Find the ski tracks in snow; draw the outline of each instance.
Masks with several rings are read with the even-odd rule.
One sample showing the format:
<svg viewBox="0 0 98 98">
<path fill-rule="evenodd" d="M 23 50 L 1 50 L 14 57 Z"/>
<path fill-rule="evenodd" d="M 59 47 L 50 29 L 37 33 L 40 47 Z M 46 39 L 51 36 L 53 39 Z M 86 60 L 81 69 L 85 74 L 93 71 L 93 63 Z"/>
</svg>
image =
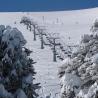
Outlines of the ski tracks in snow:
<svg viewBox="0 0 98 98">
<path fill-rule="evenodd" d="M 45 49 L 40 49 L 40 41 L 37 35 L 37 40 L 35 41 L 33 41 L 33 31 L 30 32 L 30 31 L 26 29 L 26 26 L 22 25 L 18 23 L 17 22 L 16 27 L 23 33 L 24 37 L 27 41 L 26 47 L 33 51 L 31 55 L 31 58 L 36 62 L 38 62 L 34 65 L 35 69 L 35 70 L 37 73 L 35 77 L 36 79 L 37 84 L 38 82 L 41 83 L 42 88 L 37 92 L 40 94 L 40 97 L 46 97 L 44 96 L 49 95 L 51 94 L 53 97 L 54 98 L 58 98 L 60 91 L 59 79 L 57 75 L 58 70 L 58 66 L 59 62 L 53 62 L 53 56 L 52 52 L 48 46 L 45 47 Z"/>
</svg>

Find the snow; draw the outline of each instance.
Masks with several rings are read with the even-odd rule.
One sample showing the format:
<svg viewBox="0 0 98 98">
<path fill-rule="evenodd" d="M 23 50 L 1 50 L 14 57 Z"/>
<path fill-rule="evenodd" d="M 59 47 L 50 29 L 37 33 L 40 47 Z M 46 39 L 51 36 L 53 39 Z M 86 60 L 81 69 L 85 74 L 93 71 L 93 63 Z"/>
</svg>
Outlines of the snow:
<svg viewBox="0 0 98 98">
<path fill-rule="evenodd" d="M 79 90 L 82 84 L 82 80 L 77 76 L 76 75 L 73 75 L 68 73 L 65 73 L 65 75 L 61 78 L 61 85 L 63 85 L 62 89 L 61 89 L 61 93 L 64 93 L 65 90 L 67 91 L 67 90 L 70 90 L 73 91 L 75 88 L 77 92 Z M 76 93 L 78 93 L 76 92 Z M 78 89 L 78 90 L 77 89 Z"/>
<path fill-rule="evenodd" d="M 62 77 L 61 82 L 64 83 L 66 84 L 64 85 L 69 85 L 71 89 L 72 88 L 75 86 L 81 86 L 82 82 L 82 80 L 78 77 L 74 75 L 68 73 L 64 73 L 66 74 Z M 77 80 L 77 81 L 76 82 L 76 80 Z"/>
<path fill-rule="evenodd" d="M 96 95 L 96 91 L 98 91 L 98 84 L 95 82 L 90 88 L 87 94 L 85 94 L 85 92 L 81 90 L 77 96 L 79 98 L 96 98 L 95 95 Z"/>
<path fill-rule="evenodd" d="M 59 79 L 57 75 L 58 71 L 58 63 L 60 62 L 53 62 L 53 60 L 52 56 L 53 56 L 52 52 L 49 47 L 45 47 L 45 49 L 41 50 L 40 47 L 40 41 L 38 37 L 37 36 L 37 41 L 33 41 L 33 33 L 26 29 L 26 27 L 24 25 L 16 24 L 17 28 L 22 32 L 27 32 L 22 34 L 24 35 L 24 36 L 27 41 L 26 47 L 30 49 L 30 50 L 34 52 L 31 55 L 31 57 L 35 60 L 33 61 L 38 62 L 33 66 L 35 67 L 35 71 L 37 71 L 36 80 L 35 82 L 39 82 L 41 83 L 41 87 L 43 87 L 38 91 L 40 95 L 40 97 L 46 96 L 51 94 L 50 93 L 53 95 L 54 98 L 56 96 L 57 98 L 60 92 L 60 90 Z"/>
<path fill-rule="evenodd" d="M 13 98 L 13 96 L 5 90 L 4 86 L 1 84 L 0 85 L 0 97 L 5 98 Z"/>
<path fill-rule="evenodd" d="M 20 32 L 22 32 L 24 36 L 23 41 L 24 43 L 24 37 L 27 41 L 26 47 L 32 50 L 33 52 L 31 55 L 31 56 L 37 63 L 34 65 L 36 72 L 37 70 L 36 81 L 41 83 L 42 88 L 39 92 L 40 96 L 46 96 L 43 94 L 49 95 L 51 92 L 54 98 L 59 98 L 58 96 L 60 92 L 60 90 L 59 79 L 57 75 L 58 73 L 58 68 L 60 64 L 60 63 L 59 59 L 58 62 L 53 62 L 52 59 L 53 54 L 49 47 L 45 47 L 44 51 L 40 49 L 40 41 L 37 36 L 37 41 L 33 41 L 33 33 L 27 30 L 25 26 L 20 24 L 20 21 L 23 16 L 25 16 L 29 17 L 42 26 L 47 26 L 44 28 L 48 29 L 44 32 L 55 33 L 59 33 L 61 38 L 65 44 L 69 45 L 69 44 L 73 45 L 74 44 L 78 44 L 81 38 L 81 35 L 85 34 L 89 34 L 91 33 L 90 30 L 92 25 L 94 21 L 98 16 L 97 14 L 98 10 L 98 8 L 93 8 L 95 9 L 90 9 L 73 11 L 69 11 L 53 12 L 32 12 L 24 13 L 26 12 L 10 13 L 0 13 L 0 23 L 4 25 L 6 25 L 7 30 L 11 30 L 12 28 L 9 27 L 9 25 L 12 27 L 16 27 L 18 28 Z M 11 32 L 11 36 L 14 38 L 13 34 L 15 29 Z M 15 39 L 17 39 L 16 37 L 14 40 L 15 43 L 13 43 L 14 45 L 17 44 Z M 8 37 L 6 35 L 6 39 L 5 37 L 4 40 L 7 40 Z M 64 62 L 64 63 L 66 62 L 67 63 L 66 59 Z M 75 58 L 76 60 L 79 58 Z M 7 31 L 4 32 L 7 33 Z M 43 17 L 44 15 L 44 19 Z M 68 61 L 69 63 L 69 60 Z"/>
<path fill-rule="evenodd" d="M 63 60 L 60 65 L 62 65 L 59 67 L 63 66 L 62 67 L 67 64 L 67 65 L 71 62 L 70 59 L 71 58 L 67 58 Z"/>
<path fill-rule="evenodd" d="M 23 90 L 22 89 L 18 89 L 16 92 L 16 94 L 17 98 L 27 98 L 27 97 Z"/>
<path fill-rule="evenodd" d="M 8 41 L 8 43 L 12 43 L 14 47 L 20 44 L 22 47 L 26 42 L 23 36 L 22 37 L 22 33 L 16 28 L 11 29 L 7 28 L 9 29 L 4 31 L 4 35 L 2 39 L 5 43 L 6 42 Z M 17 41 L 17 39 L 18 39 L 18 40 Z"/>
<path fill-rule="evenodd" d="M 82 36 L 82 41 L 85 43 L 90 41 L 91 40 L 91 36 L 90 36 L 87 34 L 86 34 Z"/>
<path fill-rule="evenodd" d="M 96 64 L 98 64 L 98 54 L 95 54 L 92 58 L 92 62 Z"/>
<path fill-rule="evenodd" d="M 11 72 L 11 75 L 17 76 L 16 70 L 14 68 Z"/>
<path fill-rule="evenodd" d="M 59 77 L 63 75 L 64 73 L 62 75 L 62 72 L 65 72 L 65 69 L 68 65 L 69 67 L 71 63 L 72 63 L 70 59 L 71 58 L 66 58 L 65 60 L 61 61 L 59 66 L 58 71 Z"/>
<path fill-rule="evenodd" d="M 81 35 L 90 33 L 90 29 L 94 21 L 97 17 L 97 14 L 96 14 L 98 10 L 97 8 L 93 9 L 81 10 L 73 11 L 69 11 L 53 12 L 49 12 L 51 13 L 47 12 L 37 13 L 38 12 L 34 13 L 30 13 L 26 16 L 28 16 L 39 23 L 41 25 L 42 25 L 46 26 L 46 30 L 47 28 L 49 29 L 45 31 L 47 32 L 60 33 L 60 35 L 63 41 L 66 41 L 64 42 L 71 44 L 71 43 L 75 44 L 74 43 L 78 44 L 81 38 Z M 43 17 L 44 15 L 44 19 L 43 21 Z M 57 21 L 58 19 L 58 23 Z M 69 38 L 70 36 L 70 40 Z"/>
<path fill-rule="evenodd" d="M 29 75 L 23 78 L 23 82 L 29 84 L 31 84 L 33 80 L 32 79 L 32 74 L 29 74 Z"/>
</svg>

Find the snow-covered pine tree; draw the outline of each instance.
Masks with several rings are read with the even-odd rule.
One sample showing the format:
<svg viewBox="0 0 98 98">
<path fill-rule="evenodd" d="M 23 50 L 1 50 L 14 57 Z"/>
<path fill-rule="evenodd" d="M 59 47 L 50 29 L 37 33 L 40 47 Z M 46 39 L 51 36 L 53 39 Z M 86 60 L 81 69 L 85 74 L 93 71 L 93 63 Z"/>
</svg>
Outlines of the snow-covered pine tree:
<svg viewBox="0 0 98 98">
<path fill-rule="evenodd" d="M 90 30 L 93 32 L 94 32 L 98 31 L 98 19 L 96 19 L 93 25 Z"/>
<path fill-rule="evenodd" d="M 31 26 L 32 22 L 29 18 L 24 16 L 24 18 L 23 16 L 20 22 L 21 23 L 22 23 L 27 26 L 27 29 L 30 29 L 31 32 Z"/>
<path fill-rule="evenodd" d="M 96 26 L 94 23 L 93 31 L 94 29 L 94 33 L 89 35 L 87 34 L 86 33 L 83 37 L 82 35 L 82 41 L 81 39 L 80 45 L 76 51 L 74 51 L 71 57 L 72 58 L 68 58 L 63 61 L 62 65 L 59 70 L 59 75 L 61 78 L 61 87 L 62 85 L 61 94 L 61 98 L 98 98 L 98 26 L 98 22 L 96 22 Z M 71 96 L 74 95 L 73 97 Z"/>
<path fill-rule="evenodd" d="M 39 88 L 39 84 L 40 83 L 36 84 L 33 83 L 35 78 L 34 79 L 34 75 L 37 73 L 34 70 L 33 64 L 35 63 L 29 56 L 31 51 L 30 51 L 23 46 L 26 44 L 26 41 L 23 36 L 21 32 L 16 28 L 12 28 L 9 26 L 6 27 L 2 25 L 0 27 L 0 98 L 37 98 L 38 94 L 36 94 L 35 90 Z"/>
</svg>

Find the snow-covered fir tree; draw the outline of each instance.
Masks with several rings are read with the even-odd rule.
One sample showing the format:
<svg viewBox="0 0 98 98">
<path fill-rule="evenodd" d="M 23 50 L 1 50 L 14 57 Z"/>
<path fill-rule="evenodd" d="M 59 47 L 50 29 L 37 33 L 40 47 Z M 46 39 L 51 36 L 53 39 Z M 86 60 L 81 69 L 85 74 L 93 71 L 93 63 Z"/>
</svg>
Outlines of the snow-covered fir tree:
<svg viewBox="0 0 98 98">
<path fill-rule="evenodd" d="M 27 29 L 30 29 L 31 32 L 31 26 L 33 23 L 30 18 L 24 16 L 23 18 L 22 16 L 20 23 L 22 23 L 27 26 Z"/>
<path fill-rule="evenodd" d="M 21 32 L 16 28 L 12 28 L 9 26 L 0 25 L 0 98 L 37 98 L 38 94 L 34 91 L 39 88 L 39 84 L 35 84 L 33 83 L 35 78 L 34 77 L 34 76 L 36 73 L 33 66 L 34 62 L 29 56 L 31 52 L 26 48 L 25 47 L 26 41 L 23 36 Z"/>
<path fill-rule="evenodd" d="M 98 98 L 98 23 L 96 20 L 92 29 L 94 33 L 89 35 L 87 34 L 86 33 L 83 37 L 82 35 L 82 41 L 81 39 L 80 45 L 77 49 L 77 50 L 73 52 L 71 58 L 66 58 L 62 63 L 59 69 L 59 76 L 61 79 L 61 98 Z"/>
</svg>

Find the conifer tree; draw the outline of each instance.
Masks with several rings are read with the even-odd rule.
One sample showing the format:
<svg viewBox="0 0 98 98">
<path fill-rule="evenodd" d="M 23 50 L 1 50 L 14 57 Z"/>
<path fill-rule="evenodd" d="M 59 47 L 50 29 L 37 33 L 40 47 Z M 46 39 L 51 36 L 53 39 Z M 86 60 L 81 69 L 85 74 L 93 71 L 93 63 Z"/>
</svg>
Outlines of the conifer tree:
<svg viewBox="0 0 98 98">
<path fill-rule="evenodd" d="M 36 94 L 35 90 L 39 88 L 39 82 L 38 84 L 34 84 L 34 75 L 37 73 L 34 70 L 33 64 L 35 63 L 29 56 L 31 52 L 32 51 L 28 51 L 30 50 L 24 47 L 24 46 L 26 43 L 26 41 L 23 36 L 21 32 L 16 28 L 12 28 L 9 26 L 6 27 L 2 25 L 0 27 L 0 98 L 37 98 L 38 94 Z"/>
</svg>

